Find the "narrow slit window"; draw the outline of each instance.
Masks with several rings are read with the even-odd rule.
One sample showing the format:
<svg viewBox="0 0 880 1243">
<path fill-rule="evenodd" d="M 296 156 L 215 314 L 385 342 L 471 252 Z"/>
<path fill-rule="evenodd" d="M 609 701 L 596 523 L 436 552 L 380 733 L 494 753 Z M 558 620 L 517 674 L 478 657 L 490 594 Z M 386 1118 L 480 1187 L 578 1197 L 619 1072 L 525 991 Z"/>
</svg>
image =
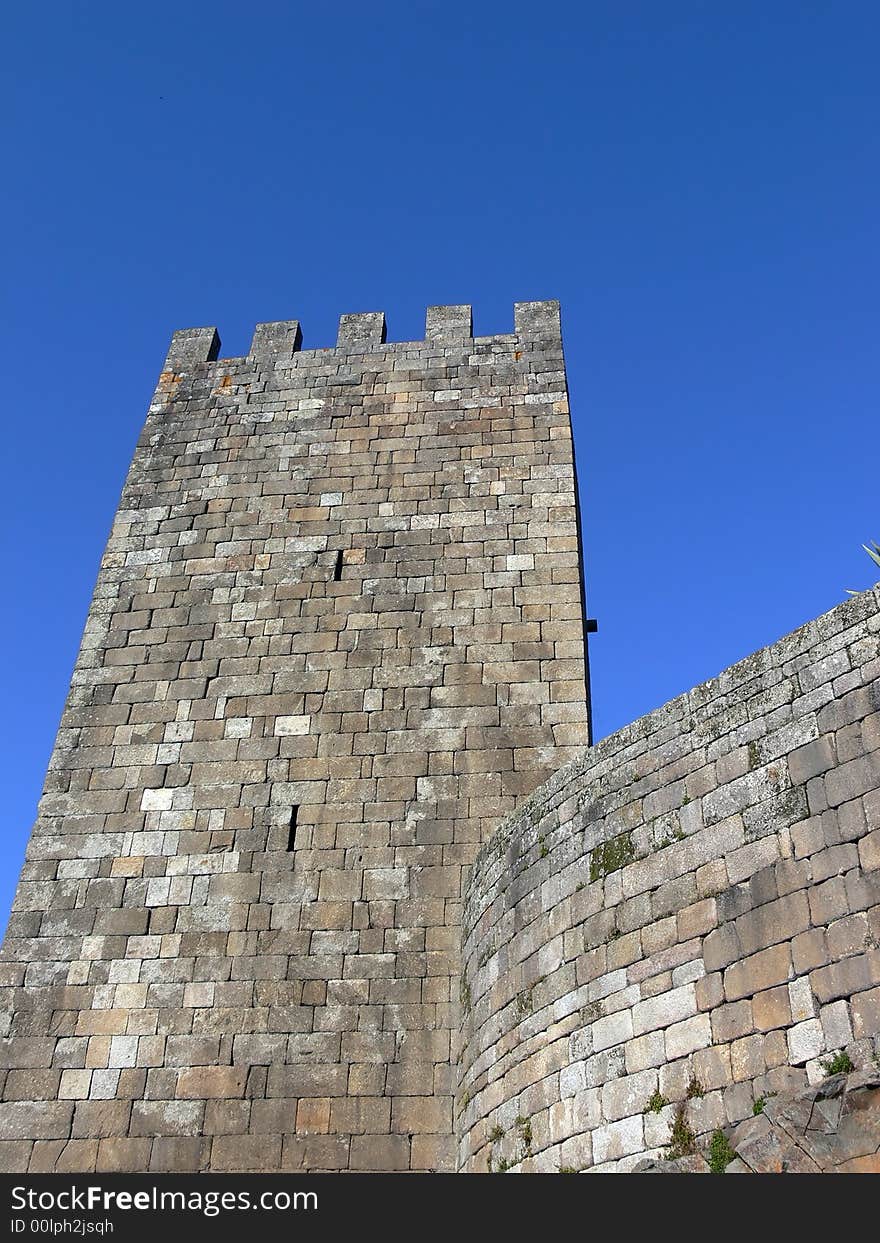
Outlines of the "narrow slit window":
<svg viewBox="0 0 880 1243">
<path fill-rule="evenodd" d="M 336 556 L 333 574 L 333 581 L 341 581 L 343 561 L 343 554 L 342 550 L 338 550 Z"/>
<path fill-rule="evenodd" d="M 287 849 L 290 852 L 294 851 L 296 843 L 296 839 L 298 816 L 299 806 L 293 805 L 291 813 Z"/>
</svg>

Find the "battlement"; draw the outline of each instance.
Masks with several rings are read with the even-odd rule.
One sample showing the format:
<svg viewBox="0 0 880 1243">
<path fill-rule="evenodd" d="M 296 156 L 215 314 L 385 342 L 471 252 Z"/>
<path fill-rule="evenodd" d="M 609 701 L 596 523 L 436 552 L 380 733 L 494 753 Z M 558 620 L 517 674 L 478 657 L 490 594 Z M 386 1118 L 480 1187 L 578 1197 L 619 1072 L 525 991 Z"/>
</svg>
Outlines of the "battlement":
<svg viewBox="0 0 880 1243">
<path fill-rule="evenodd" d="M 409 349 L 428 344 L 435 344 L 441 347 L 471 341 L 478 343 L 518 340 L 522 345 L 561 342 L 560 306 L 557 300 L 520 302 L 514 305 L 514 333 L 473 338 L 472 309 L 468 304 L 427 307 L 425 337 L 421 342 L 387 342 L 385 312 L 346 313 L 340 317 L 336 346 L 305 352 L 306 354 L 327 353 L 332 349 L 347 355 L 371 352 L 382 348 Z M 166 360 L 166 369 L 180 369 L 195 365 L 219 361 L 221 341 L 215 327 L 181 329 L 174 333 Z M 301 351 L 302 335 L 299 319 L 257 324 L 247 358 L 283 362 Z"/>
</svg>

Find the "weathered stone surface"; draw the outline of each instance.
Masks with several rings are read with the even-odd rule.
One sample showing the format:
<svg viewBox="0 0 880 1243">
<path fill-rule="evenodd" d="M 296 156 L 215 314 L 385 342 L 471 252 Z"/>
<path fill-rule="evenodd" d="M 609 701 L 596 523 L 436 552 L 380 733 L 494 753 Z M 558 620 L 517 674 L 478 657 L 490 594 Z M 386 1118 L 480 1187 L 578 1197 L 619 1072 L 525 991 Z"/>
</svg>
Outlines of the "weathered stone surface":
<svg viewBox="0 0 880 1243">
<path fill-rule="evenodd" d="M 823 1172 L 870 1170 L 880 1151 L 880 1075 L 874 1069 L 849 1075 L 837 1074 L 819 1085 L 794 1095 L 785 1095 L 769 1099 L 764 1107 L 763 1121 L 768 1135 L 773 1136 L 782 1169 L 774 1172 L 802 1172 L 802 1157 L 810 1164 L 806 1167 Z M 762 1149 L 749 1147 L 753 1141 L 735 1142 L 738 1156 L 755 1172 L 766 1172 L 761 1166 L 771 1159 L 769 1145 Z"/>
<path fill-rule="evenodd" d="M 831 1076 L 821 1084 L 799 1092 L 776 1095 L 762 1100 L 762 1111 L 729 1131 L 726 1138 L 730 1159 L 723 1173 L 874 1173 L 880 1171 L 880 1072 L 872 1070 Z M 655 1161 L 635 1167 L 642 1172 L 709 1172 L 710 1167 L 702 1153 L 669 1161 Z"/>
<path fill-rule="evenodd" d="M 21 1140 L 66 1139 L 70 1134 L 73 1105 L 69 1103 L 14 1101 L 0 1105 L 0 1140 Z"/>
<path fill-rule="evenodd" d="M 785 1135 L 771 1129 L 763 1135 L 744 1139 L 737 1148 L 737 1157 L 754 1173 L 820 1173 L 820 1167 L 801 1149 Z"/>
</svg>

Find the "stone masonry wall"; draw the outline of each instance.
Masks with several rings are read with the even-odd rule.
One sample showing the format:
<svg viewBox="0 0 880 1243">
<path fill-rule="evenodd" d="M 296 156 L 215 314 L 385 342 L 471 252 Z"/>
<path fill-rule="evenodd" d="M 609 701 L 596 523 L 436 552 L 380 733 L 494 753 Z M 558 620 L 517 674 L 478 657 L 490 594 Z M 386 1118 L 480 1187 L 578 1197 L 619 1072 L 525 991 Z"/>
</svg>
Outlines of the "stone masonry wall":
<svg viewBox="0 0 880 1243">
<path fill-rule="evenodd" d="M 463 1039 L 457 1122 L 460 1167 L 466 1170 L 626 1170 L 645 1157 L 667 1152 L 675 1119 L 697 1136 L 749 1117 L 758 1099 L 822 1079 L 829 1056 L 846 1049 L 854 1064 L 874 1068 L 880 1041 L 880 587 L 851 600 L 626 728 L 581 755 L 531 796 L 481 850 L 468 885 L 463 926 Z"/>
<path fill-rule="evenodd" d="M 455 1163 L 452 1111 L 458 1028 L 461 873 L 504 815 L 588 741 L 581 594 L 572 447 L 557 303 L 518 303 L 513 334 L 472 338 L 470 307 L 430 307 L 424 341 L 386 344 L 382 314 L 343 315 L 336 349 L 302 351 L 298 322 L 259 325 L 248 356 L 221 360 L 213 328 L 175 333 L 107 546 L 3 950 L 5 1037 L 0 1045 L 0 1162 L 6 1170 L 126 1170 L 451 1169 Z"/>
</svg>

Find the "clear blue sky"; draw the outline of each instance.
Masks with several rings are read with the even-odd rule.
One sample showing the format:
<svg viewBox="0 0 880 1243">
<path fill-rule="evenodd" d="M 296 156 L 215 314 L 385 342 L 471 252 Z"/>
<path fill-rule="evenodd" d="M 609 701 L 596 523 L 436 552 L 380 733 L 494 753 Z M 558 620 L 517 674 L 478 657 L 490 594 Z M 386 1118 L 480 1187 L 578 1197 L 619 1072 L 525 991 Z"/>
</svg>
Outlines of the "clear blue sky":
<svg viewBox="0 0 880 1243">
<path fill-rule="evenodd" d="M 216 324 L 227 356 L 246 352 L 254 322 L 300 317 L 306 347 L 333 345 L 339 313 L 383 308 L 390 340 L 421 338 L 426 304 L 472 302 L 477 334 L 511 331 L 514 300 L 561 299 L 582 497 L 588 603 L 601 628 L 591 644 L 596 737 L 603 737 L 875 581 L 861 543 L 880 536 L 877 488 L 880 5 L 856 0 L 680 0 L 400 3 L 91 3 L 9 6 L 4 17 L 3 130 L 5 487 L 2 676 L 4 738 L 0 923 L 8 909 L 54 738 L 104 542 L 172 329 Z"/>
</svg>

